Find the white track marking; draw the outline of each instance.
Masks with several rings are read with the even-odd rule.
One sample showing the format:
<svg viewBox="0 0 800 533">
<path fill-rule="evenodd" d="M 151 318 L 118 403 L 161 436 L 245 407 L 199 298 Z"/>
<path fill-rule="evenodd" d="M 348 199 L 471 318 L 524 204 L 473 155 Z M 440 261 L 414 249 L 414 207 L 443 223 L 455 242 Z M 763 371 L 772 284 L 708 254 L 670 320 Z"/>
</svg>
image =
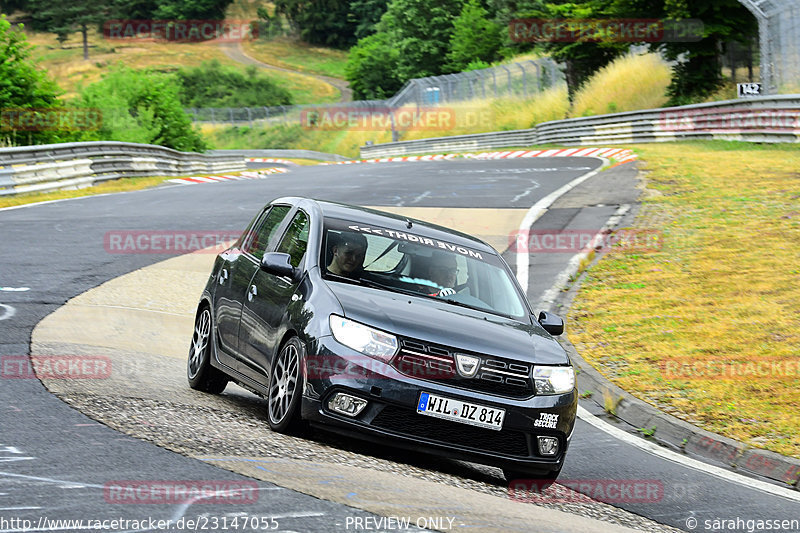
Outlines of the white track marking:
<svg viewBox="0 0 800 533">
<path fill-rule="evenodd" d="M 10 305 L 0 304 L 0 310 L 2 310 L 0 314 L 0 321 L 6 320 L 12 317 L 16 314 L 16 309 Z"/>
<path fill-rule="evenodd" d="M 621 441 L 639 448 L 658 457 L 677 463 L 681 465 L 722 479 L 730 482 L 748 486 L 753 489 L 773 495 L 783 497 L 790 500 L 800 502 L 800 492 L 785 488 L 752 478 L 712 465 L 708 464 L 657 445 L 642 438 L 628 433 L 602 420 L 579 405 L 578 410 L 578 417 L 587 423 Z"/>
<path fill-rule="evenodd" d="M 519 227 L 519 231 L 518 236 L 525 236 L 529 235 L 530 228 L 547 210 L 556 200 L 577 186 L 595 175 L 603 168 L 609 164 L 608 160 L 601 158 L 597 158 L 602 160 L 603 164 L 597 169 L 581 176 L 573 180 L 540 200 L 529 209 Z M 528 272 L 529 264 L 529 255 L 526 251 L 525 253 L 517 253 L 516 270 L 517 277 L 522 287 L 527 291 L 529 280 Z"/>
<path fill-rule="evenodd" d="M 623 204 L 617 210 L 608 220 L 604 226 L 593 236 L 587 249 L 573 256 L 569 261 L 565 269 L 561 271 L 550 288 L 543 293 L 535 309 L 540 310 L 550 311 L 553 303 L 560 292 L 568 283 L 571 277 L 577 272 L 581 262 L 587 257 L 592 249 L 593 243 L 602 242 L 602 235 L 605 230 L 609 230 L 617 226 L 624 215 L 629 211 L 631 206 L 628 204 Z"/>
</svg>

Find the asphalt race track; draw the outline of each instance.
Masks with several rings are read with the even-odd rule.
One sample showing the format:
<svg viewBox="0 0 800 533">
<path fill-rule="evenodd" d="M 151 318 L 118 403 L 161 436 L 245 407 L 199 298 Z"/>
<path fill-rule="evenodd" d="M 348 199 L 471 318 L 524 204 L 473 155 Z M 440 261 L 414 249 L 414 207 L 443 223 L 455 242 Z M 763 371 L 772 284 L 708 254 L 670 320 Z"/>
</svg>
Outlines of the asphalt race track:
<svg viewBox="0 0 800 533">
<path fill-rule="evenodd" d="M 458 462 L 405 457 L 391 450 L 377 450 L 322 434 L 297 442 L 265 438 L 282 449 L 269 453 L 245 448 L 248 440 L 271 433 L 262 418 L 263 401 L 231 385 L 221 398 L 194 394 L 190 399 L 158 398 L 158 380 L 163 378 L 165 391 L 184 378 L 183 373 L 163 375 L 141 364 L 131 378 L 153 387 L 115 396 L 112 386 L 101 396 L 76 397 L 74 404 L 88 406 L 92 419 L 55 397 L 37 379 L 0 378 L 0 533 L 22 530 L 19 523 L 2 522 L 14 518 L 31 520 L 35 531 L 72 530 L 39 519 L 91 518 L 164 519 L 259 516 L 283 531 L 398 530 L 382 519 L 387 501 L 402 501 L 402 490 L 376 501 L 388 481 L 408 472 L 416 483 L 454 484 L 475 499 L 505 495 L 506 489 L 498 472 Z M 431 212 L 502 249 L 514 238 L 495 229 L 513 226 L 535 202 L 575 178 L 597 169 L 602 162 L 589 158 L 536 158 L 499 161 L 450 161 L 297 167 L 265 179 L 207 184 L 166 186 L 151 190 L 78 199 L 0 211 L 0 353 L 5 361 L 29 354 L 32 333 L 37 324 L 73 298 L 108 281 L 171 258 L 173 254 L 109 253 L 106 234 L 134 230 L 239 232 L 263 205 L 278 196 L 295 195 L 404 210 L 413 216 Z M 648 500 L 613 503 L 627 513 L 602 504 L 561 502 L 548 507 L 652 531 L 656 522 L 688 531 L 711 531 L 704 524 L 713 519 L 771 520 L 800 519 L 799 492 L 786 489 L 787 498 L 668 461 L 623 442 L 581 421 L 576 430 L 561 480 L 635 480 L 659 483 L 664 493 Z M 533 229 L 598 229 L 622 206 L 636 206 L 636 170 L 630 164 L 599 173 L 557 201 Z M 111 481 L 134 480 L 220 480 L 252 486 L 253 502 L 199 501 L 181 505 L 120 505 L 107 490 Z M 460 518 L 421 524 L 441 531 L 468 527 L 479 530 L 580 531 L 580 525 L 519 522 L 510 506 L 507 522 L 470 522 L 470 513 L 429 507 L 424 516 Z M 538 303 L 558 277 L 572 254 L 550 254 L 530 257 L 528 297 Z M 192 434 L 200 436 L 218 426 L 227 430 L 207 440 L 207 448 L 192 449 Z M 166 287 L 143 296 L 158 304 L 176 288 Z M 152 523 L 130 525 L 129 531 L 158 530 Z M 182 368 L 182 362 L 166 358 L 165 369 Z M 349 478 L 348 460 L 363 476 Z M 142 352 L 147 352 L 148 332 L 142 332 Z M 504 254 L 513 269 L 515 253 Z M 183 414 L 179 408 L 192 402 L 191 411 Z M 403 517 L 402 507 L 395 506 L 392 514 Z M 95 421 L 101 418 L 119 432 Z M 291 446 L 307 455 L 298 458 Z M 367 476 L 371 463 L 380 464 Z"/>
</svg>

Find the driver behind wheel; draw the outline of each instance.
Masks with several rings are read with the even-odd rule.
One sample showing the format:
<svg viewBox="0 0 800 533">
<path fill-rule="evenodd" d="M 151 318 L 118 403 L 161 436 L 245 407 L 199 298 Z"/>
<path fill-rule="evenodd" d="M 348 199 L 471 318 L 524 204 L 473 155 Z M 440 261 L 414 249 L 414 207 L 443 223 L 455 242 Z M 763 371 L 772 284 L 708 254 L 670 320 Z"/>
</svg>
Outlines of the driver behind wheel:
<svg viewBox="0 0 800 533">
<path fill-rule="evenodd" d="M 353 278 L 358 278 L 363 268 L 367 245 L 367 240 L 363 235 L 351 232 L 342 232 L 338 239 L 332 248 L 332 259 L 327 268 L 329 272 L 341 276 Z"/>
</svg>

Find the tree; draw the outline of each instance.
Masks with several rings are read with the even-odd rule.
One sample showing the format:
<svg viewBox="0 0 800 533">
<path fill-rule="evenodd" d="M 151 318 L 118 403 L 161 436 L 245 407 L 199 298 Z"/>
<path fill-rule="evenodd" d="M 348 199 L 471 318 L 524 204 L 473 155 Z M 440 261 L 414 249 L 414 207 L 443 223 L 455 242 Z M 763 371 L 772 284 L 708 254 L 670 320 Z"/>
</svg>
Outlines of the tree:
<svg viewBox="0 0 800 533">
<path fill-rule="evenodd" d="M 37 69 L 35 63 L 31 57 L 31 46 L 22 30 L 13 28 L 5 15 L 0 15 L 0 113 L 6 114 L 21 109 L 33 111 L 58 107 L 58 87 L 45 73 Z M 27 144 L 54 142 L 58 141 L 57 133 L 52 131 L 30 131 L 27 136 Z M 9 123 L 0 115 L 0 128 L 15 135 L 19 128 L 13 122 Z"/>
<path fill-rule="evenodd" d="M 392 0 L 387 11 L 383 16 L 378 26 L 378 31 L 387 33 L 399 55 L 396 74 L 398 78 L 404 81 L 413 78 L 438 75 L 446 72 L 446 58 L 451 37 L 454 30 L 454 22 L 462 10 L 464 0 L 443 0 L 435 2 L 428 0 Z"/>
<path fill-rule="evenodd" d="M 454 72 L 466 70 L 469 65 L 477 62 L 490 63 L 500 58 L 498 54 L 501 47 L 503 28 L 497 23 L 489 19 L 489 12 L 482 7 L 478 0 L 470 0 L 464 5 L 460 14 L 454 23 L 454 29 L 449 44 L 449 51 L 447 55 L 447 69 Z"/>
<path fill-rule="evenodd" d="M 154 2 L 155 9 L 152 14 L 152 18 L 163 20 L 218 20 L 224 18 L 226 9 L 232 0 L 162 0 Z"/>
<path fill-rule="evenodd" d="M 359 99 L 385 99 L 392 95 L 402 86 L 403 82 L 397 75 L 397 67 L 399 60 L 399 53 L 388 33 L 378 32 L 360 40 L 350 51 L 346 68 L 346 77 L 350 83 L 354 98 Z"/>
<path fill-rule="evenodd" d="M 737 0 L 615 0 L 613 9 L 619 13 L 628 13 L 626 16 L 683 20 L 698 19 L 703 23 L 702 39 L 695 42 L 680 42 L 650 43 L 651 48 L 662 51 L 667 59 L 674 62 L 672 81 L 668 89 L 671 105 L 681 105 L 705 99 L 716 91 L 722 84 L 721 58 L 726 42 L 736 41 L 746 45 L 757 35 L 757 21 L 747 9 Z"/>
<path fill-rule="evenodd" d="M 112 2 L 100 3 L 93 3 L 82 0 L 28 0 L 27 7 L 31 14 L 32 27 L 37 30 L 55 33 L 62 44 L 71 33 L 80 32 L 82 36 L 84 61 L 89 59 L 88 32 L 89 27 L 97 26 L 109 18 L 113 10 Z"/>
<path fill-rule="evenodd" d="M 156 144 L 183 151 L 205 151 L 206 144 L 198 132 L 193 128 L 191 120 L 184 111 L 179 98 L 180 85 L 172 75 L 132 69 L 120 64 L 109 72 L 102 80 L 87 87 L 81 94 L 80 103 L 83 107 L 102 110 L 103 124 L 98 130 L 84 132 L 82 140 L 112 140 Z"/>
<path fill-rule="evenodd" d="M 304 41 L 313 44 L 331 46 L 339 48 L 348 48 L 356 42 L 355 33 L 356 23 L 350 20 L 348 16 L 350 7 L 349 0 L 275 0 L 275 14 L 285 16 L 290 23 L 295 27 Z"/>
<path fill-rule="evenodd" d="M 609 64 L 629 48 L 630 43 L 617 41 L 600 31 L 584 36 L 579 34 L 572 40 L 556 40 L 542 43 L 542 47 L 554 60 L 563 63 L 570 101 L 572 101 L 579 88 L 598 70 Z M 589 0 L 578 3 L 570 3 L 546 4 L 543 10 L 536 9 L 520 14 L 519 18 L 549 19 L 563 21 L 595 20 L 612 18 L 616 14 L 611 7 L 613 0 Z"/>
<path fill-rule="evenodd" d="M 377 24 L 387 9 L 389 0 L 352 0 L 350 3 L 348 16 L 350 21 L 355 24 L 355 28 L 354 35 L 356 39 L 361 39 L 375 33 Z"/>
</svg>

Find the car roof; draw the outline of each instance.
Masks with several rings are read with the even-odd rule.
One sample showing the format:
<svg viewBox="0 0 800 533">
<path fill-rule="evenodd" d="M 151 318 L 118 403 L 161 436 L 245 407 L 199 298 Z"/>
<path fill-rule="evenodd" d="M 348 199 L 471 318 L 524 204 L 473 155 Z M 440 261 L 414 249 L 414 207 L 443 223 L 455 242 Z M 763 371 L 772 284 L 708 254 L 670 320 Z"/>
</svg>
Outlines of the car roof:
<svg viewBox="0 0 800 533">
<path fill-rule="evenodd" d="M 475 249 L 492 253 L 497 252 L 485 242 L 468 234 L 448 228 L 413 218 L 368 208 L 328 201 L 312 200 L 318 205 L 324 217 L 353 221 L 359 225 L 383 227 L 397 231 L 410 233 L 444 241 L 448 241 L 453 244 L 465 246 Z M 408 228 L 408 221 L 412 221 L 412 228 Z"/>
</svg>

